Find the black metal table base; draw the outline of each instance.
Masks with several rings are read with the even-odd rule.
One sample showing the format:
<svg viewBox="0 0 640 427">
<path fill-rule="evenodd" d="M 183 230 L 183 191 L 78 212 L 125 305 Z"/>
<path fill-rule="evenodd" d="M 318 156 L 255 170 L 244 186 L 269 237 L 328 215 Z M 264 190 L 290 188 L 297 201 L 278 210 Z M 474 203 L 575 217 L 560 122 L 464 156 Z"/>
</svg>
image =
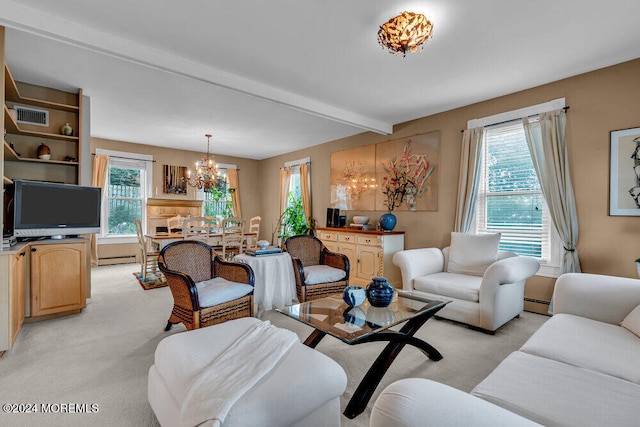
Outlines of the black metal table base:
<svg viewBox="0 0 640 427">
<path fill-rule="evenodd" d="M 351 420 L 363 412 L 378 385 L 393 362 L 405 345 L 411 345 L 419 349 L 431 360 L 438 361 L 444 357 L 434 347 L 414 335 L 426 321 L 434 315 L 438 310 L 424 313 L 408 320 L 406 324 L 397 332 L 390 330 L 370 335 L 351 343 L 352 345 L 378 341 L 385 341 L 389 342 L 373 363 L 356 389 L 343 414 Z M 303 343 L 312 348 L 316 347 L 327 333 L 315 329 Z"/>
</svg>

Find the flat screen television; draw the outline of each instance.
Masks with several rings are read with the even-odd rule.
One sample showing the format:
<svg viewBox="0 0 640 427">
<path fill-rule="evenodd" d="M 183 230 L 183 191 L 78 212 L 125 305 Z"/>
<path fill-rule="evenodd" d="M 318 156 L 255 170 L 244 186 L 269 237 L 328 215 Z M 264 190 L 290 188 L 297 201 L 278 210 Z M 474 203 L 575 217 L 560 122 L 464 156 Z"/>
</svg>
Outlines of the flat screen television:
<svg viewBox="0 0 640 427">
<path fill-rule="evenodd" d="M 13 235 L 18 238 L 47 237 L 58 237 L 85 234 L 99 233 L 101 216 L 101 188 L 66 184 L 21 180 L 14 180 L 13 211 Z"/>
</svg>

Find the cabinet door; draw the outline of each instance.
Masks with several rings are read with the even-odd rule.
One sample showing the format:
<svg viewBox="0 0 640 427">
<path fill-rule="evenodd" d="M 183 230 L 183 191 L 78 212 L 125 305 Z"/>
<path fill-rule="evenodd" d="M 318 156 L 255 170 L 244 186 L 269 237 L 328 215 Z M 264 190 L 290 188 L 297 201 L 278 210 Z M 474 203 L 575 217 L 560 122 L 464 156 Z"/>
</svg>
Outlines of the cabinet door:
<svg viewBox="0 0 640 427">
<path fill-rule="evenodd" d="M 11 306 L 11 343 L 14 342 L 24 321 L 25 316 L 26 296 L 26 249 L 12 256 L 11 277 L 11 290 L 10 294 Z"/>
<path fill-rule="evenodd" d="M 338 243 L 336 252 L 341 253 L 347 256 L 349 260 L 351 274 L 355 272 L 358 259 L 357 258 L 356 245 L 349 243 L 343 243 Z"/>
<path fill-rule="evenodd" d="M 52 244 L 32 245 L 31 252 L 31 316 L 51 314 L 81 309 L 86 306 L 86 243 L 63 243 L 59 244 Z"/>
<path fill-rule="evenodd" d="M 378 247 L 362 245 L 358 247 L 358 258 L 359 262 L 357 265 L 357 276 L 363 279 L 369 280 L 377 276 L 381 276 L 383 273 L 382 254 L 382 250 Z"/>
</svg>

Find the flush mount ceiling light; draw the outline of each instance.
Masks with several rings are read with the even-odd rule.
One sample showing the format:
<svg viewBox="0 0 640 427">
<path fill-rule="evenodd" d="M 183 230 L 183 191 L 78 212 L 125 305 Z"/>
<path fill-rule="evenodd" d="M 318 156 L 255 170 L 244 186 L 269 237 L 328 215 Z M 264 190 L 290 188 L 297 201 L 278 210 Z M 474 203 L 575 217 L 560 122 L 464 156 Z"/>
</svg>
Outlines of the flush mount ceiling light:
<svg viewBox="0 0 640 427">
<path fill-rule="evenodd" d="M 381 26 L 378 32 L 378 42 L 383 48 L 387 48 L 393 55 L 401 54 L 405 57 L 407 52 L 416 52 L 419 48 L 423 50 L 425 41 L 431 38 L 433 28 L 433 24 L 422 14 L 404 11 Z"/>
</svg>

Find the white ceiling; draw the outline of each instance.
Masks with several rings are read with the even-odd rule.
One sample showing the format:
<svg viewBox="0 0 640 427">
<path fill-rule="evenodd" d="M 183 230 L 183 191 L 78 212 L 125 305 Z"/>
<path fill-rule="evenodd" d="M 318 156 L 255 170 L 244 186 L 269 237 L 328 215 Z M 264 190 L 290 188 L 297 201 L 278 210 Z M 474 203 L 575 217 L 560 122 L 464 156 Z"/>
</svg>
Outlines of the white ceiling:
<svg viewBox="0 0 640 427">
<path fill-rule="evenodd" d="M 205 152 L 205 133 L 213 133 L 212 153 L 261 159 L 367 131 L 390 134 L 392 125 L 640 57 L 640 0 L 540 0 L 533 2 L 506 0 L 428 0 L 422 1 L 350 0 L 297 1 L 293 0 L 176 1 L 160 0 L 56 0 L 0 0 L 0 24 L 7 27 L 7 60 L 16 80 L 68 90 L 80 87 L 91 100 L 91 136 Z M 382 50 L 375 39 L 379 25 L 405 9 L 423 13 L 435 23 L 434 34 L 423 51 L 403 58 Z"/>
</svg>

